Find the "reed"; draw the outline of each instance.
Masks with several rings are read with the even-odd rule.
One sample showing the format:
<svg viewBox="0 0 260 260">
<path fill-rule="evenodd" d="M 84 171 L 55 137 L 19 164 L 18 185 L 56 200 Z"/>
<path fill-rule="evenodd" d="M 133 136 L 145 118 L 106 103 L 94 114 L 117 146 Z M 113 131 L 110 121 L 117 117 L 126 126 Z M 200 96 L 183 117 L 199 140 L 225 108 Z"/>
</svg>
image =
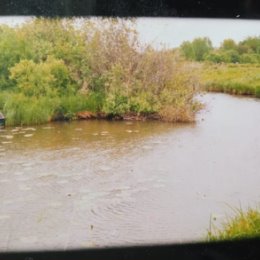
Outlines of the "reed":
<svg viewBox="0 0 260 260">
<path fill-rule="evenodd" d="M 211 223 L 211 226 L 208 232 L 208 236 L 207 239 L 211 241 L 222 240 L 238 239 L 252 237 L 259 237 L 260 235 L 260 213 L 259 209 L 256 209 L 250 208 L 246 211 L 241 210 L 243 209 L 235 209 L 234 211 L 235 215 L 231 218 L 226 221 L 222 226 L 222 228 L 218 228 L 214 226 Z"/>
</svg>

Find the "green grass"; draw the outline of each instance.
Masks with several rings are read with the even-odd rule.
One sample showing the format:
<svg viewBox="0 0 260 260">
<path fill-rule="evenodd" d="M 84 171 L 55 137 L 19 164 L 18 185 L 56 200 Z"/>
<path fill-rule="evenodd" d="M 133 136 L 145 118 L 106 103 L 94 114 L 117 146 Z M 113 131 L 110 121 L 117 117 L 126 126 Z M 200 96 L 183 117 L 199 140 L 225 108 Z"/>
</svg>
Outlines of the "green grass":
<svg viewBox="0 0 260 260">
<path fill-rule="evenodd" d="M 208 230 L 208 235 L 207 239 L 210 241 L 225 240 L 230 240 L 246 238 L 255 237 L 260 237 L 260 210 L 256 209 L 249 208 L 246 212 L 240 209 L 235 210 L 235 216 L 224 223 L 221 229 L 214 227 L 211 223 L 210 228 L 209 232 Z"/>
<path fill-rule="evenodd" d="M 5 92 L 0 93 L 0 109 L 4 114 L 7 120 L 5 124 L 9 126 L 22 125 L 36 125 L 46 123 L 52 121 L 56 117 L 70 119 L 68 120 L 74 119 L 77 112 L 86 110 L 91 111 L 99 111 L 100 107 L 102 103 L 102 95 L 95 93 L 87 95 L 73 95 L 50 97 L 45 96 L 37 98 L 33 96 L 29 97 L 21 93 Z"/>
<path fill-rule="evenodd" d="M 249 95 L 260 98 L 260 65 L 248 64 L 219 64 L 221 65 L 204 64 L 200 69 L 200 83 L 203 88 L 208 91 L 228 93 L 238 95 Z"/>
<path fill-rule="evenodd" d="M 7 119 L 6 125 L 34 125 L 43 123 L 47 122 L 51 120 L 52 115 L 57 107 L 58 101 L 53 99 L 48 99 L 47 97 L 43 97 L 39 99 L 32 97 L 28 98 L 21 93 L 8 93 L 10 94 L 5 96 L 6 99 L 4 104 L 3 109 L 4 114 Z"/>
</svg>

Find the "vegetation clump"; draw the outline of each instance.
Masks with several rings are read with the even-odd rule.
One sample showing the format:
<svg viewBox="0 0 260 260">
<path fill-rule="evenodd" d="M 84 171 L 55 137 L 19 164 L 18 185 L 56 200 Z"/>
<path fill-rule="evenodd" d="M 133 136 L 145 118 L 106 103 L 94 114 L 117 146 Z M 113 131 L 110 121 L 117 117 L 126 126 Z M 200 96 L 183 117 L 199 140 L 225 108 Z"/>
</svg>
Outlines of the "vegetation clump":
<svg viewBox="0 0 260 260">
<path fill-rule="evenodd" d="M 210 229 L 208 232 L 208 239 L 209 241 L 237 239 L 253 237 L 259 237 L 260 235 L 260 212 L 258 209 L 254 209 L 250 208 L 245 212 L 241 210 L 236 210 L 236 214 L 235 217 L 226 222 L 221 229 L 210 227 Z"/>
<path fill-rule="evenodd" d="M 134 27 L 134 21 L 119 19 L 49 19 L 37 18 L 19 27 L 13 28 L 6 26 L 0 26 L 0 93 L 0 108 L 6 116 L 8 125 L 21 125 L 38 124 L 57 119 L 73 119 L 77 117 L 78 112 L 87 111 L 93 113 L 105 115 L 109 118 L 122 118 L 125 114 L 146 115 L 156 114 L 160 119 L 174 122 L 193 121 L 197 107 L 192 98 L 197 90 L 193 87 L 194 78 L 187 67 L 178 61 L 174 52 L 165 49 L 158 51 L 147 45 L 141 45 Z"/>
</svg>

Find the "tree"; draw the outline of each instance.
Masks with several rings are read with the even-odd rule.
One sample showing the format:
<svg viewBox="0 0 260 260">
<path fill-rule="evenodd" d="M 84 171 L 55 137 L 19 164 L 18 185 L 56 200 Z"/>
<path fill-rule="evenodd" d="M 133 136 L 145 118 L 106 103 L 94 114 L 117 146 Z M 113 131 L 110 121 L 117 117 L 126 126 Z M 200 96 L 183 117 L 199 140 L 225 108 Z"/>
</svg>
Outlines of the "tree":
<svg viewBox="0 0 260 260">
<path fill-rule="evenodd" d="M 260 54 L 260 37 L 248 37 L 248 38 L 238 44 L 242 47 L 242 48 L 247 49 L 247 53 L 255 53 Z"/>
<path fill-rule="evenodd" d="M 204 58 L 206 54 L 207 54 L 213 49 L 211 41 L 210 42 L 209 38 L 198 38 L 194 40 L 193 40 L 192 44 L 193 48 L 193 50 L 196 62 L 197 61 L 202 61 Z"/>
<path fill-rule="evenodd" d="M 203 61 L 206 55 L 213 49 L 212 44 L 209 38 L 203 37 L 205 38 L 197 38 L 195 39 L 191 42 L 186 41 L 181 45 L 181 49 L 185 57 L 190 60 L 201 61 Z"/>
<path fill-rule="evenodd" d="M 227 51 L 228 50 L 237 50 L 237 45 L 234 40 L 230 39 L 225 39 L 221 45 L 220 49 Z"/>
</svg>

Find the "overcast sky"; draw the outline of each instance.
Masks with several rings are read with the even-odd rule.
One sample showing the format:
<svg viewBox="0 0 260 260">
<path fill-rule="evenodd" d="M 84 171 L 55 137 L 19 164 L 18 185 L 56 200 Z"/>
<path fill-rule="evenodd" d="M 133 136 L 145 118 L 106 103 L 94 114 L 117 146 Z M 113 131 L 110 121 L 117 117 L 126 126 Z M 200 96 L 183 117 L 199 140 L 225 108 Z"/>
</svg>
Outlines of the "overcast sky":
<svg viewBox="0 0 260 260">
<path fill-rule="evenodd" d="M 260 36 L 260 20 L 213 19 L 195 19 L 173 18 L 142 18 L 138 20 L 138 29 L 141 39 L 146 42 L 152 42 L 155 46 L 159 46 L 160 43 L 166 44 L 166 47 L 178 47 L 183 41 L 192 40 L 197 37 L 209 37 L 215 47 L 218 47 L 223 40 L 229 38 L 239 41 L 244 39 L 249 36 Z"/>
<path fill-rule="evenodd" d="M 143 42 L 152 43 L 154 47 L 159 47 L 161 43 L 167 47 L 178 47 L 184 40 L 192 40 L 197 37 L 209 37 L 215 47 L 218 47 L 223 40 L 229 38 L 239 41 L 244 39 L 249 36 L 260 36 L 260 20 L 250 20 L 228 19 L 214 19 L 170 18 L 137 18 L 137 29 Z M 11 25 L 18 25 L 31 17 L 0 17 L 0 23 L 5 23 Z"/>
</svg>

